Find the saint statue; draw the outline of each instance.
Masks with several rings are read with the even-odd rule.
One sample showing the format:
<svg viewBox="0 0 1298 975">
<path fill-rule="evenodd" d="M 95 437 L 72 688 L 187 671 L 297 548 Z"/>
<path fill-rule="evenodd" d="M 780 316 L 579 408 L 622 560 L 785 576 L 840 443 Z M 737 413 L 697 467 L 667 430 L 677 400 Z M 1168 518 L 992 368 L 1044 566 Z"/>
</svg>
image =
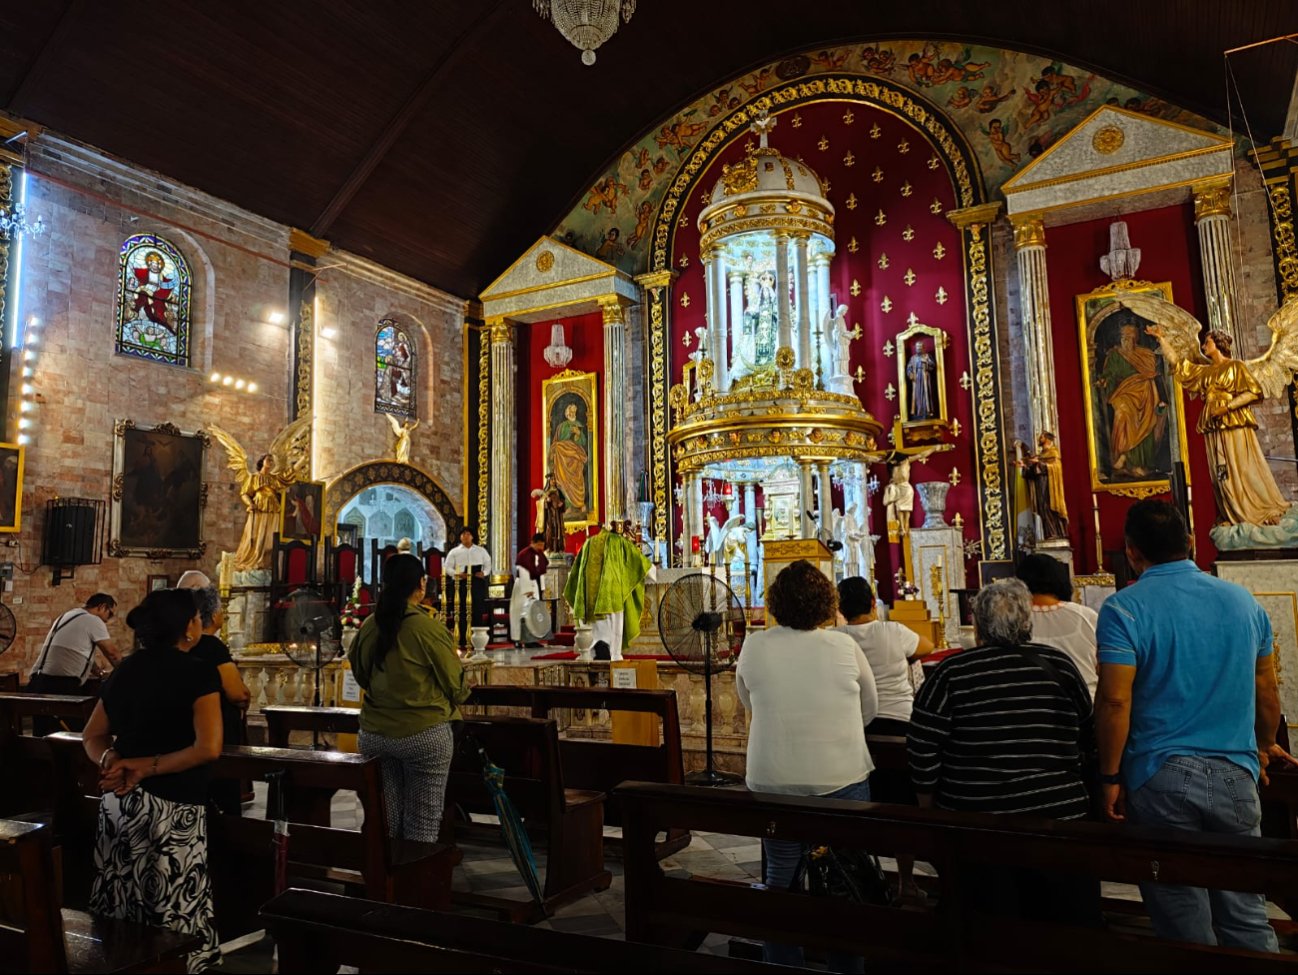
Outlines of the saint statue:
<svg viewBox="0 0 1298 975">
<path fill-rule="evenodd" d="M 727 523 L 730 527 L 724 531 L 722 547 L 722 561 L 725 566 L 743 565 L 749 561 L 748 534 L 751 529 L 749 524 L 745 520 L 743 515 L 738 515 Z"/>
<path fill-rule="evenodd" d="M 1167 403 L 1159 382 L 1157 357 L 1151 349 L 1139 345 L 1139 325 L 1134 321 L 1126 321 L 1119 326 L 1120 342 L 1106 353 L 1096 385 L 1112 412 L 1109 436 L 1109 451 L 1112 475 L 1144 478 L 1157 468 L 1157 453 L 1166 433 Z"/>
<path fill-rule="evenodd" d="M 1062 464 L 1054 433 L 1044 432 L 1038 437 L 1037 451 L 1016 462 L 1026 481 L 1034 512 L 1040 518 L 1044 539 L 1067 538 L 1068 515 L 1064 495 L 1064 486 Z"/>
<path fill-rule="evenodd" d="M 1155 324 L 1146 327 L 1146 333 L 1154 336 L 1172 368 L 1173 378 L 1191 395 L 1205 400 L 1196 429 L 1204 436 L 1220 522 L 1232 525 L 1277 525 L 1290 507 L 1274 480 L 1257 437 L 1257 420 L 1250 406 L 1268 396 L 1279 397 L 1298 372 L 1298 299 L 1289 298 L 1271 317 L 1268 323 L 1274 339 L 1265 355 L 1247 362 L 1230 357 L 1233 341 L 1229 334 L 1216 330 L 1208 331 L 1199 343 L 1200 324 L 1193 316 L 1171 303 L 1148 295 L 1127 295 L 1121 303 Z"/>
<path fill-rule="evenodd" d="M 835 340 L 836 359 L 834 375 L 839 377 L 850 376 L 850 351 L 851 341 L 855 337 L 853 331 L 847 327 L 846 317 L 848 308 L 845 304 L 839 304 L 833 314 L 826 312 L 825 325 L 826 334 Z"/>
<path fill-rule="evenodd" d="M 395 460 L 399 463 L 408 464 L 410 459 L 411 449 L 411 433 L 421 423 L 417 420 L 400 422 L 393 414 L 385 414 L 395 436 L 394 451 Z"/>
<path fill-rule="evenodd" d="M 779 328 L 776 280 L 773 270 L 765 270 L 758 275 L 755 284 L 749 291 L 748 302 L 743 314 L 743 340 L 750 357 L 750 364 L 755 367 L 774 363 Z"/>
<path fill-rule="evenodd" d="M 916 340 L 913 345 L 913 352 L 906 365 L 906 374 L 910 384 L 910 393 L 908 401 L 908 420 L 913 421 L 935 419 L 939 417 L 938 400 L 936 389 L 936 363 L 934 357 L 926 349 L 923 340 Z"/>
<path fill-rule="evenodd" d="M 311 416 L 305 414 L 285 428 L 276 436 L 267 453 L 261 456 L 254 467 L 250 467 L 246 451 L 232 435 L 215 425 L 209 425 L 209 430 L 227 451 L 229 468 L 235 472 L 241 498 L 248 513 L 240 543 L 232 561 L 234 572 L 266 569 L 278 527 L 280 508 L 280 493 L 291 484 L 310 479 L 311 439 Z"/>
<path fill-rule="evenodd" d="M 564 520 L 567 503 L 563 490 L 559 486 L 552 472 L 547 472 L 546 479 L 543 487 L 532 492 L 533 497 L 537 499 L 537 532 L 545 536 L 545 550 L 552 553 L 565 551 L 565 529 Z"/>
<path fill-rule="evenodd" d="M 914 487 L 909 483 L 910 461 L 903 459 L 892 468 L 891 479 L 884 489 L 883 500 L 885 506 L 888 537 L 890 543 L 900 542 L 903 536 L 908 535 L 914 504 Z"/>
<path fill-rule="evenodd" d="M 857 504 L 849 505 L 843 517 L 844 569 L 846 576 L 864 575 L 869 565 L 865 546 L 867 535 L 857 516 Z"/>
</svg>

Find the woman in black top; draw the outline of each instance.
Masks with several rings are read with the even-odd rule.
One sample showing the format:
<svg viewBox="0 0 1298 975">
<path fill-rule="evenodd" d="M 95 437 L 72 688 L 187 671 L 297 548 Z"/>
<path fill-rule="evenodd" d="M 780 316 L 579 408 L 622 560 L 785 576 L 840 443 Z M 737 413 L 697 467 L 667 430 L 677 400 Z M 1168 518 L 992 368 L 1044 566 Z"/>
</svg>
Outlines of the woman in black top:
<svg viewBox="0 0 1298 975">
<path fill-rule="evenodd" d="M 221 711 L 224 748 L 245 744 L 243 716 L 250 702 L 250 693 L 240 675 L 227 646 L 216 634 L 221 630 L 223 613 L 218 590 L 214 585 L 194 590 L 203 627 L 202 636 L 190 652 L 192 656 L 216 668 L 221 684 Z M 238 779 L 226 779 L 212 781 L 209 792 L 211 803 L 224 814 L 241 815 L 242 785 Z"/>
<path fill-rule="evenodd" d="M 110 676 L 83 735 L 84 750 L 102 768 L 98 839 L 90 906 L 93 913 L 199 935 L 204 946 L 187 957 L 190 972 L 200 971 L 220 961 L 207 865 L 206 810 L 209 777 L 206 766 L 219 755 L 222 745 L 219 678 L 215 668 L 188 655 L 203 631 L 191 590 L 161 590 L 152 593 L 126 617 L 139 646 Z"/>
</svg>

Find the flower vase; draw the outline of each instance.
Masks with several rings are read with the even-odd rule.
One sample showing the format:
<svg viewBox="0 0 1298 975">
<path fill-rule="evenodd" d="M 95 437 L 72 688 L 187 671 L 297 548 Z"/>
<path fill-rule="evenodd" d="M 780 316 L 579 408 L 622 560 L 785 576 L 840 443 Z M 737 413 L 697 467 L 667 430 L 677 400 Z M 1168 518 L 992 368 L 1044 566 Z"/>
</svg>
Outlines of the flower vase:
<svg viewBox="0 0 1298 975">
<path fill-rule="evenodd" d="M 924 529 L 943 528 L 947 527 L 944 517 L 948 492 L 951 486 L 948 481 L 934 481 L 915 484 L 915 488 L 919 495 L 924 508 L 925 520 L 920 528 Z"/>
</svg>

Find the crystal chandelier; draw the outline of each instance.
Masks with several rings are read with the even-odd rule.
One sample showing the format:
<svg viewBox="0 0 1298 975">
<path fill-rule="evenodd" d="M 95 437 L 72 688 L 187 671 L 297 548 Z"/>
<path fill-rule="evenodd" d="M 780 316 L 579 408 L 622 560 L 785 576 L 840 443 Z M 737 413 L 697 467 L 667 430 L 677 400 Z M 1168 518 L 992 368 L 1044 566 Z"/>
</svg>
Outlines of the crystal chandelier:
<svg viewBox="0 0 1298 975">
<path fill-rule="evenodd" d="M 554 368 L 562 368 L 567 366 L 573 357 L 573 349 L 566 345 L 564 326 L 560 323 L 554 323 L 551 330 L 551 342 L 543 351 L 543 357 L 547 364 Z"/>
<path fill-rule="evenodd" d="M 619 12 L 624 23 L 629 22 L 635 11 L 635 0 L 533 0 L 534 8 L 542 17 L 550 19 L 561 34 L 582 51 L 581 60 L 587 66 L 595 64 L 595 49 L 610 39 L 617 29 Z"/>
<path fill-rule="evenodd" d="M 26 210 L 23 205 L 19 204 L 7 209 L 0 207 L 0 240 L 12 240 L 21 235 L 36 237 L 43 233 L 45 229 L 43 218 L 37 217 L 34 222 L 28 223 Z"/>
</svg>

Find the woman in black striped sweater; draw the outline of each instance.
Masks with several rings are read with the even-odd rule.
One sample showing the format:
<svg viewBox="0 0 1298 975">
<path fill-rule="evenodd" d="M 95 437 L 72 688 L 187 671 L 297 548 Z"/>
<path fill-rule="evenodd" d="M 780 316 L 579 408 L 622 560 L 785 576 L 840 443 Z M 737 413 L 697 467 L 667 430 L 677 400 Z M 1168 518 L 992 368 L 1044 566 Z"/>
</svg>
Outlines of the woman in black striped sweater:
<svg viewBox="0 0 1298 975">
<path fill-rule="evenodd" d="M 1031 594 L 1022 582 L 1012 578 L 988 585 L 975 596 L 973 607 L 978 646 L 947 658 L 923 684 L 914 703 L 908 737 L 911 773 L 920 804 L 956 811 L 1025 815 L 1057 819 L 1080 819 L 1088 816 L 1090 805 L 1081 759 L 1094 751 L 1094 727 L 1091 700 L 1085 683 L 1068 656 L 1050 647 L 1031 644 Z M 994 913 L 1077 922 L 1098 919 L 1098 883 L 1034 871 L 988 869 L 979 879 L 976 902 Z"/>
</svg>

